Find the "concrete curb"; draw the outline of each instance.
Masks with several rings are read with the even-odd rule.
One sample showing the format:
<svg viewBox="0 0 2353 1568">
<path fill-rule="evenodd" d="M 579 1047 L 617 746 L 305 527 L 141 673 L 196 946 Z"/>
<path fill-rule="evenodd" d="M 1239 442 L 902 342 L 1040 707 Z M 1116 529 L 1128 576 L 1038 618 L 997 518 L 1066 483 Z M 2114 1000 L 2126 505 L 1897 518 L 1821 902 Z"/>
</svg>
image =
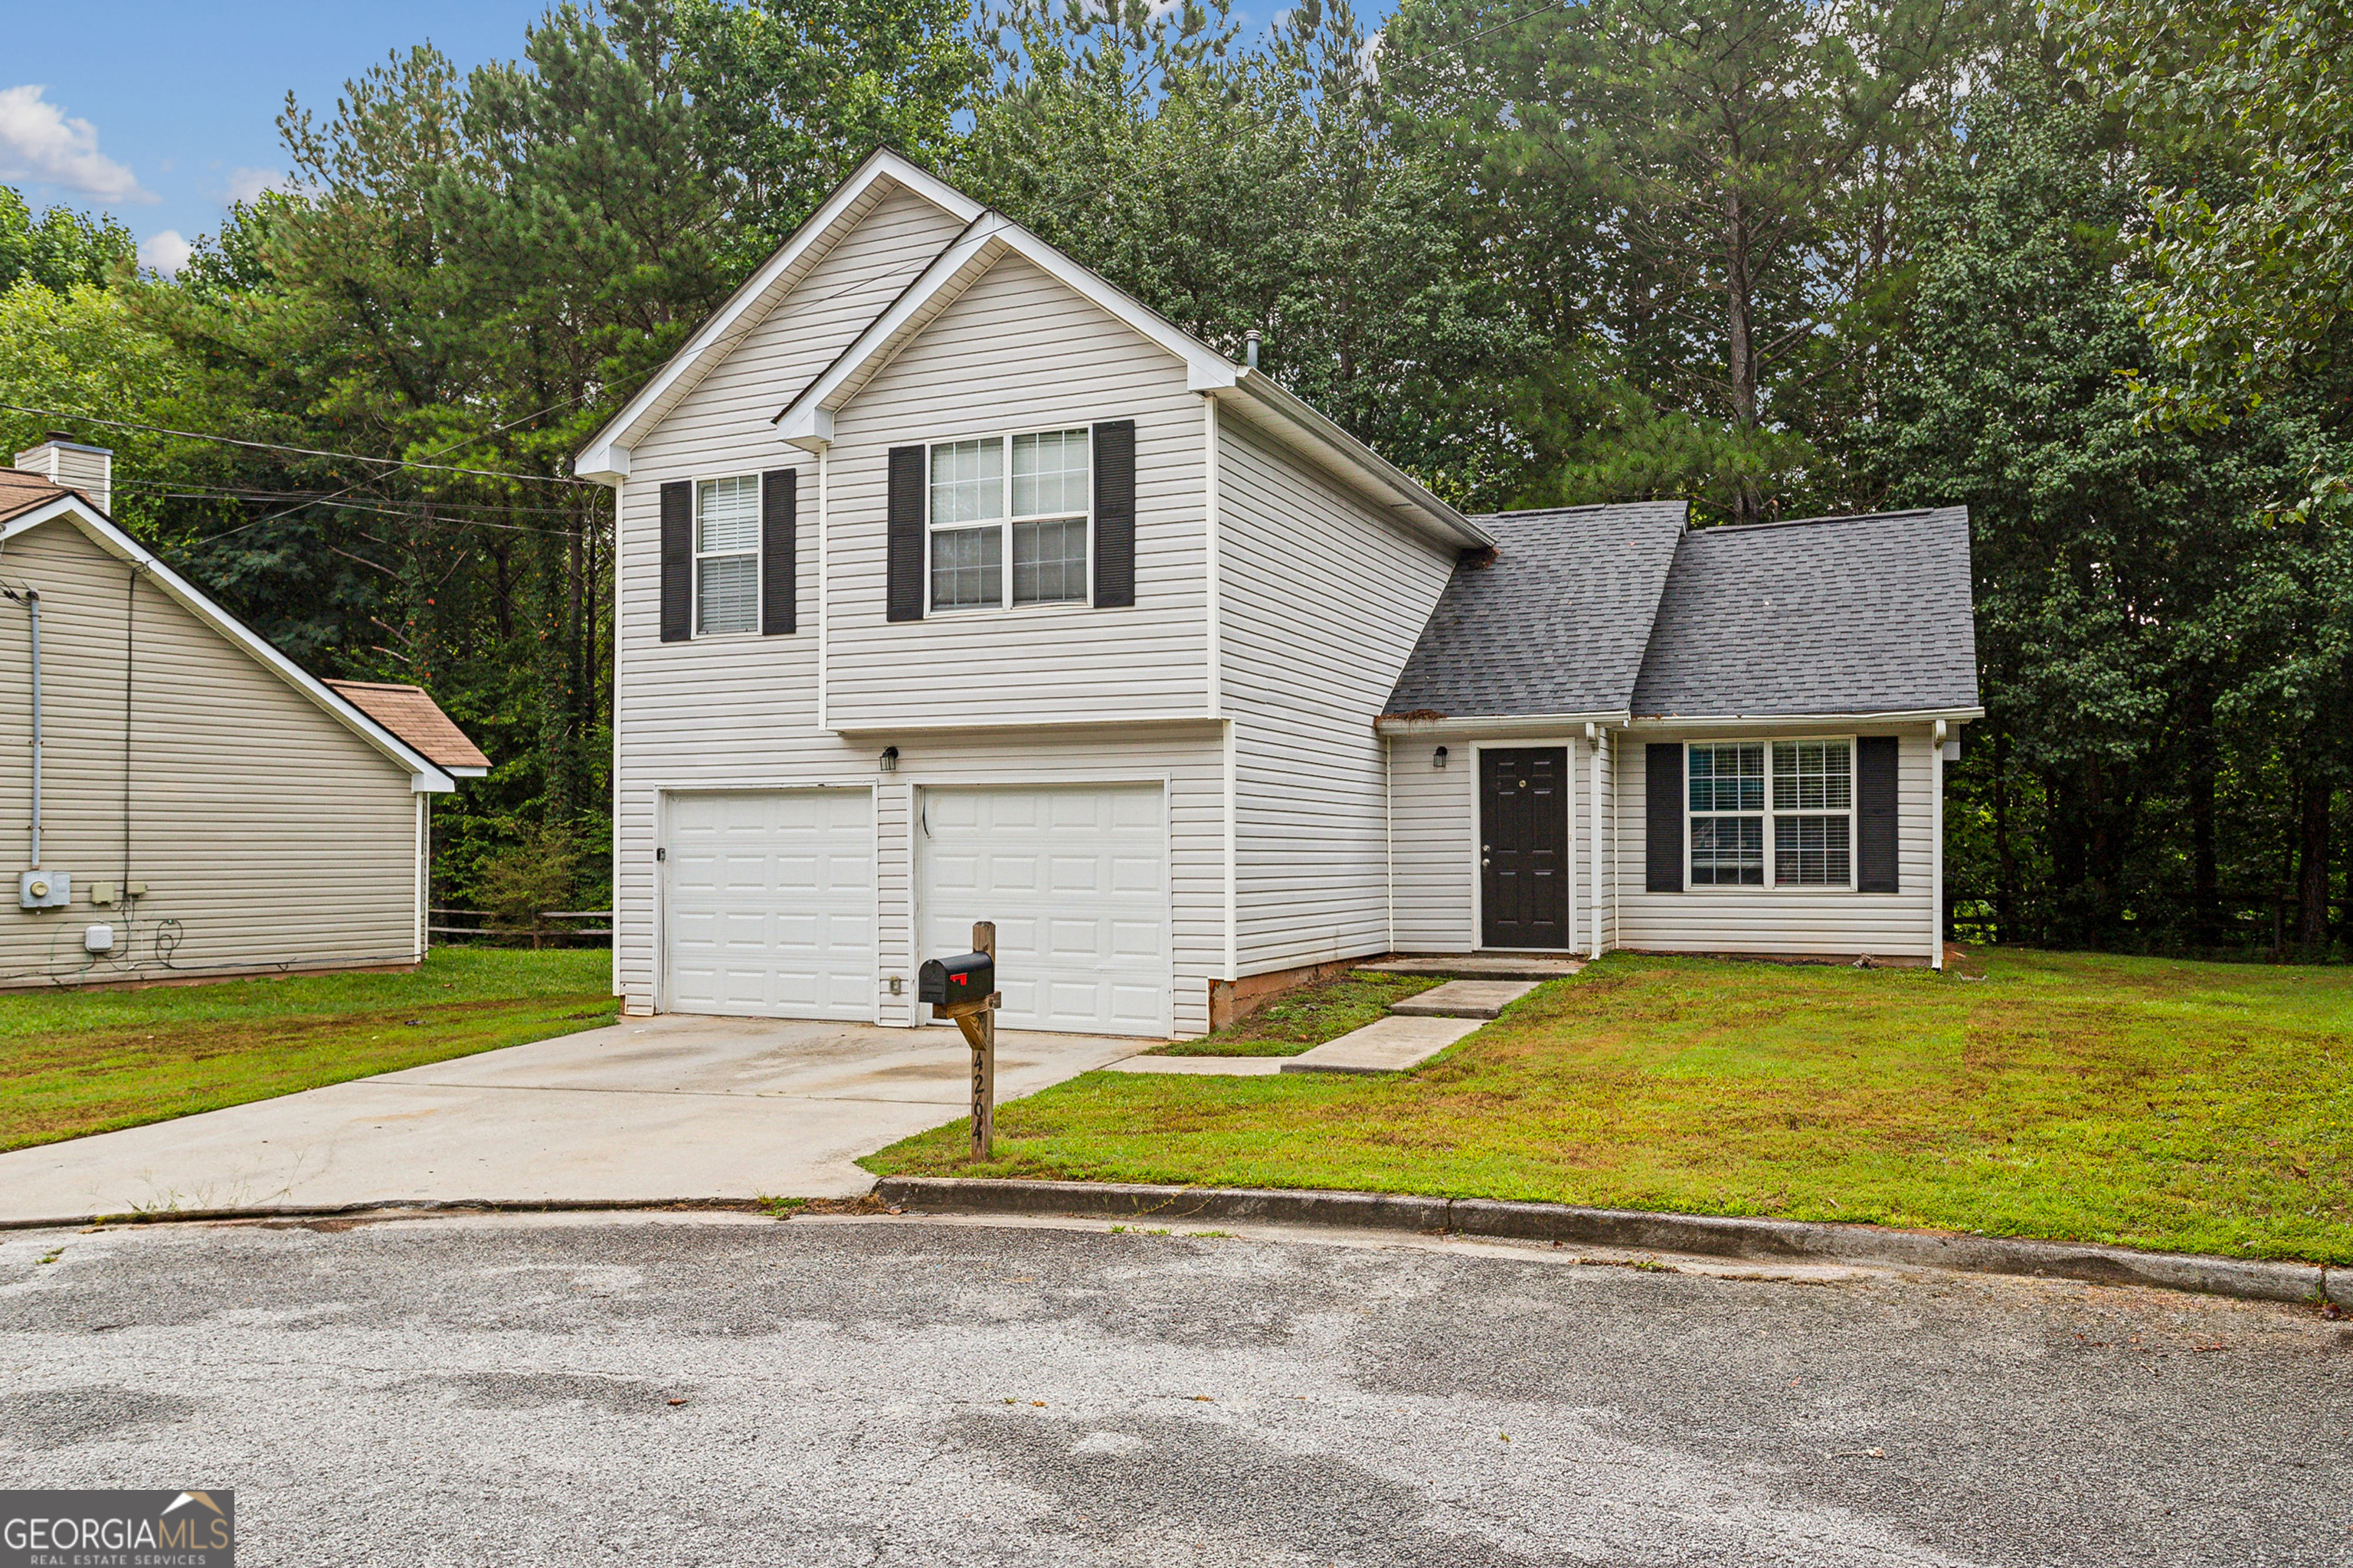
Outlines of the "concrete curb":
<svg viewBox="0 0 2353 1568">
<path fill-rule="evenodd" d="M 1597 1209 L 1556 1204 L 1335 1191 L 1229 1189 L 1103 1183 L 887 1177 L 875 1189 L 886 1203 L 912 1210 L 1082 1215 L 1166 1221 L 1250 1221 L 1439 1232 L 1755 1259 L 1806 1259 L 2063 1278 L 2105 1285 L 2137 1285 L 2264 1301 L 2353 1305 L 2353 1270 L 2312 1265 L 2136 1251 L 2118 1247 L 1845 1224 Z"/>
<path fill-rule="evenodd" d="M 21 1231 L 270 1219 L 322 1219 L 385 1213 L 590 1213 L 632 1211 L 728 1211 L 769 1213 L 769 1205 L 751 1199 L 672 1198 L 622 1200 L 383 1200 L 335 1205 L 253 1205 L 204 1209 L 173 1209 L 34 1219 L 0 1219 L 0 1233 Z"/>
</svg>

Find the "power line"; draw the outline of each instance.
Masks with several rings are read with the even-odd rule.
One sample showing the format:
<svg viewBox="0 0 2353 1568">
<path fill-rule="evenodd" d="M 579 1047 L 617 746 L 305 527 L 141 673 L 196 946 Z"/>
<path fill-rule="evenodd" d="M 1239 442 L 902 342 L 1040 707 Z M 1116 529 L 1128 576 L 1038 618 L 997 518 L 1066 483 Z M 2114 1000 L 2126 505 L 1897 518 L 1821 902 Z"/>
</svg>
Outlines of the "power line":
<svg viewBox="0 0 2353 1568">
<path fill-rule="evenodd" d="M 0 409 L 47 418 L 216 442 L 249 449 L 383 465 L 388 468 L 420 470 L 480 477 L 548 482 L 603 489 L 598 483 L 573 477 L 472 469 L 233 438 L 44 408 L 0 403 Z M 499 427 L 467 440 L 482 439 L 505 427 Z M 527 420 L 553 408 L 522 417 Z"/>
<path fill-rule="evenodd" d="M 421 517 L 421 508 L 438 503 L 368 503 L 336 501 L 329 497 L 337 493 L 274 491 L 256 489 L 210 487 L 171 481 L 118 478 L 112 482 L 115 489 L 138 488 L 162 493 L 168 500 L 181 498 L 265 503 L 285 501 L 300 505 L 315 504 L 427 521 L 456 522 L 468 521 L 462 514 L 445 514 L 431 518 Z M 501 505 L 500 510 L 538 515 L 577 516 L 579 513 L 568 508 Z M 480 520 L 480 526 L 519 528 L 524 525 Z M 542 530 L 528 531 L 571 533 L 575 529 Z"/>
</svg>

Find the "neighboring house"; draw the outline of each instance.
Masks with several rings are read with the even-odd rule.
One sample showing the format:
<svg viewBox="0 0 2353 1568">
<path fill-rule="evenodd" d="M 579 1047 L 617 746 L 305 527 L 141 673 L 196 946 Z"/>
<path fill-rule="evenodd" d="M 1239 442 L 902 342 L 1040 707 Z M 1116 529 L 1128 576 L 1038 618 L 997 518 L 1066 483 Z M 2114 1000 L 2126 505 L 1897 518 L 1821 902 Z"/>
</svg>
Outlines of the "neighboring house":
<svg viewBox="0 0 2353 1568">
<path fill-rule="evenodd" d="M 107 518 L 111 462 L 105 450 L 52 438 L 0 471 L 0 682 L 9 734 L 0 747 L 0 799 L 16 838 L 4 853 L 13 895 L 0 902 L 0 987 L 220 978 L 241 974 L 414 965 L 426 949 L 427 800 L 488 763 L 416 688 L 334 687 L 313 677 L 153 556 Z"/>
<path fill-rule="evenodd" d="M 614 983 L 630 1010 L 920 1022 L 913 978 L 922 957 L 964 950 L 974 919 L 995 920 L 1008 1026 L 1142 1034 L 1199 1033 L 1263 991 L 1385 950 L 1649 948 L 1939 959 L 1937 782 L 1943 744 L 1977 709 L 1965 519 L 1948 512 L 1686 534 L 1679 503 L 1468 518 L 1260 373 L 1195 340 L 1032 235 L 886 152 L 870 158 L 593 440 L 575 466 L 618 493 Z"/>
</svg>

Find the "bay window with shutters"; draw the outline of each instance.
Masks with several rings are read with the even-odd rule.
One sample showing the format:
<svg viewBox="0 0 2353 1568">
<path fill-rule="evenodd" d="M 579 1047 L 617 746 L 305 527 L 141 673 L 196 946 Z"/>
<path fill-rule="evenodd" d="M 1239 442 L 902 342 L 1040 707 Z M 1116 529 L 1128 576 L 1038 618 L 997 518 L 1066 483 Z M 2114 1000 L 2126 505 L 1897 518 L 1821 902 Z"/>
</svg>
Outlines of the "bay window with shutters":
<svg viewBox="0 0 2353 1568">
<path fill-rule="evenodd" d="M 1854 889 L 1854 745 L 1849 738 L 1694 742 L 1685 747 L 1689 856 L 1687 886 Z"/>
</svg>

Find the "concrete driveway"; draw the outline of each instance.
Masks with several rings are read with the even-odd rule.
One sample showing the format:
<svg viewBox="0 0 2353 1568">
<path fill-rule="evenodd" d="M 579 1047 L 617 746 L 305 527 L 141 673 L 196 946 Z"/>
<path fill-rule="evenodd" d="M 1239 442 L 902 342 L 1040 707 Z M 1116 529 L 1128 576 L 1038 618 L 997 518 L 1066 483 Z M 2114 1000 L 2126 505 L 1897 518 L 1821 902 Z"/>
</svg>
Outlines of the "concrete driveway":
<svg viewBox="0 0 2353 1568">
<path fill-rule="evenodd" d="M 846 1196 L 866 1192 L 873 1181 L 853 1160 L 962 1113 L 966 1102 L 969 1054 L 954 1030 L 664 1015 L 108 1134 L 0 1154 L 0 1222 L 162 1209 L 199 1210 L 268 1205 L 326 1206 L 396 1200 L 524 1202 Z M 1151 1041 L 1007 1032 L 998 1038 L 998 1098 L 1015 1098 L 1147 1048 Z"/>
</svg>

